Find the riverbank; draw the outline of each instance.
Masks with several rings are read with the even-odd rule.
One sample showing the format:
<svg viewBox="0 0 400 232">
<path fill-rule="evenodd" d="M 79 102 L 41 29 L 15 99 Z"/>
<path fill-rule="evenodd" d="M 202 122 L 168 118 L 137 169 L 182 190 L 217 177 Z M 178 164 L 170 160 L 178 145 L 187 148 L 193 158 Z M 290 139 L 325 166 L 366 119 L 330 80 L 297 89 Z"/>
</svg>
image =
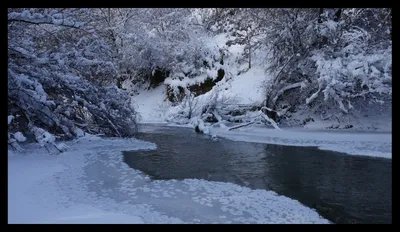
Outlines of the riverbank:
<svg viewBox="0 0 400 232">
<path fill-rule="evenodd" d="M 272 191 L 255 190 L 234 184 L 194 179 L 150 181 L 148 176 L 137 170 L 131 168 L 123 162 L 121 151 L 145 149 L 156 149 L 156 144 L 134 139 L 102 138 L 94 136 L 86 136 L 76 140 L 65 143 L 69 147 L 67 151 L 57 155 L 50 155 L 45 149 L 33 144 L 24 146 L 25 152 L 8 151 L 8 223 L 97 223 L 101 224 L 140 223 L 261 223 L 265 224 L 272 223 L 307 223 L 330 223 L 323 218 L 313 209 L 307 207 L 295 200 L 279 195 Z"/>
<path fill-rule="evenodd" d="M 354 131 L 313 129 L 297 128 L 284 128 L 280 130 L 268 128 L 264 125 L 259 125 L 255 124 L 231 130 L 228 129 L 238 125 L 230 125 L 230 127 L 209 126 L 209 134 L 212 136 L 221 137 L 237 141 L 253 142 L 271 144 L 298 146 L 315 146 L 320 149 L 341 152 L 352 155 L 359 155 L 392 159 L 392 134 L 385 132 Z M 164 124 L 169 126 L 184 127 L 188 127 L 195 128 L 191 125 Z"/>
</svg>

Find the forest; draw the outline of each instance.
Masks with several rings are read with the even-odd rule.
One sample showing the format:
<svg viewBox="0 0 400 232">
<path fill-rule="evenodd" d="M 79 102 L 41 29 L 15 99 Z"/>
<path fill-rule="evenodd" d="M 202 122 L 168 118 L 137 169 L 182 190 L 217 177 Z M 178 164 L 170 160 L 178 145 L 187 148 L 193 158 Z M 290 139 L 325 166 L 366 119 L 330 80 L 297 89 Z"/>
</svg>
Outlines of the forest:
<svg viewBox="0 0 400 232">
<path fill-rule="evenodd" d="M 392 8 L 159 8 L 8 8 L 8 145 L 15 149 L 20 149 L 18 143 L 28 140 L 44 144 L 51 143 L 61 151 L 63 147 L 55 144 L 54 140 L 69 140 L 87 133 L 121 137 L 133 137 L 137 131 L 138 114 L 132 102 L 138 90 L 151 89 L 164 83 L 168 91 L 166 101 L 183 108 L 178 117 L 189 119 L 196 117 L 203 122 L 238 121 L 233 108 L 221 109 L 216 90 L 213 99 L 193 111 L 193 100 L 209 91 L 221 81 L 249 71 L 257 64 L 264 64 L 266 81 L 264 82 L 265 98 L 261 104 L 254 106 L 266 123 L 274 125 L 296 119 L 296 112 L 306 111 L 322 119 L 333 118 L 339 121 L 348 115 L 363 115 L 367 110 L 391 112 L 392 90 Z M 225 48 L 241 45 L 243 49 L 234 57 L 228 50 L 213 45 L 213 39 L 222 34 L 229 36 Z M 238 67 L 238 74 L 231 74 L 231 67 Z"/>
</svg>

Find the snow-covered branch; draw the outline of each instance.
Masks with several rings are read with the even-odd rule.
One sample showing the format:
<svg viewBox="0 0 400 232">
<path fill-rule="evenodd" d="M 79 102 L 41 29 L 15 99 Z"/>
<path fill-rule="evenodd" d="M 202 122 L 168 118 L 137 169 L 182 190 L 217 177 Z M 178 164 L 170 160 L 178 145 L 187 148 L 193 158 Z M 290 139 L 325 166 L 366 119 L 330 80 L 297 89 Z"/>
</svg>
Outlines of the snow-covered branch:
<svg viewBox="0 0 400 232">
<path fill-rule="evenodd" d="M 26 10 L 20 13 L 16 12 L 12 12 L 8 14 L 8 22 L 19 22 L 39 25 L 42 24 L 51 24 L 57 26 L 61 26 L 75 28 L 80 28 L 84 25 L 69 18 L 65 18 L 62 14 L 57 14 L 49 15 L 37 13 L 32 14 L 27 10 Z"/>
<path fill-rule="evenodd" d="M 262 107 L 260 111 L 261 112 L 260 116 L 264 118 L 267 121 L 276 129 L 277 129 L 281 130 L 275 121 L 267 116 L 267 115 L 262 112 L 262 110 L 270 110 L 270 109 L 266 107 Z"/>
<path fill-rule="evenodd" d="M 317 89 L 319 90 L 317 91 L 310 96 L 310 97 L 306 99 L 306 104 L 310 104 L 313 100 L 317 98 L 319 93 L 320 93 L 321 89 Z"/>
<path fill-rule="evenodd" d="M 300 82 L 294 83 L 286 86 L 284 87 L 280 90 L 279 90 L 275 96 L 272 101 L 272 103 L 274 106 L 276 102 L 279 97 L 285 92 L 292 89 L 304 86 L 304 82 L 302 81 Z"/>
</svg>

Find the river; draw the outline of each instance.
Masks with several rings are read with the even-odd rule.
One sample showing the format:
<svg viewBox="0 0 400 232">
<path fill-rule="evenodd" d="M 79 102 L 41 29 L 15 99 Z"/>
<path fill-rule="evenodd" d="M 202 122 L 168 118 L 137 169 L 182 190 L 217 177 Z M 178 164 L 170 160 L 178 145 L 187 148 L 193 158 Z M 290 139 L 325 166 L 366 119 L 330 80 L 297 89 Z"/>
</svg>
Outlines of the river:
<svg viewBox="0 0 400 232">
<path fill-rule="evenodd" d="M 124 152 L 124 161 L 132 168 L 140 170 L 147 174 L 153 179 L 160 179 L 164 180 L 194 178 L 214 181 L 229 182 L 255 189 L 264 189 L 273 191 L 296 200 L 309 207 L 316 209 L 320 215 L 335 223 L 392 223 L 392 160 L 388 159 L 349 155 L 332 151 L 320 150 L 314 147 L 299 147 L 232 141 L 220 138 L 215 141 L 206 135 L 194 133 L 194 129 L 159 126 L 147 126 L 139 133 L 138 138 L 157 144 L 157 150 L 145 151 Z"/>
</svg>

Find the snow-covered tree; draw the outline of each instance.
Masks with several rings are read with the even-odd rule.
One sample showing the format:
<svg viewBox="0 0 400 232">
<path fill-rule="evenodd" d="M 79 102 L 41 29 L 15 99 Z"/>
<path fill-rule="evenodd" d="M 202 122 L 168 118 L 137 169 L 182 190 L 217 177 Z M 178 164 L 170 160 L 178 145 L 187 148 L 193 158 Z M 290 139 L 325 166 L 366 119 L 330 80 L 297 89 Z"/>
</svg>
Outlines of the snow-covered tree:
<svg viewBox="0 0 400 232">
<path fill-rule="evenodd" d="M 195 98 L 213 88 L 224 76 L 231 77 L 237 74 L 229 72 L 229 65 L 247 66 L 239 68 L 239 73 L 250 69 L 254 64 L 254 56 L 264 50 L 267 69 L 266 97 L 262 110 L 272 122 L 289 116 L 298 111 L 307 111 L 323 116 L 333 112 L 347 115 L 364 107 L 374 106 L 391 102 L 392 72 L 391 9 L 322 8 L 308 9 L 209 8 L 197 9 L 171 8 L 94 8 L 90 9 L 60 8 L 9 8 L 8 16 L 8 115 L 12 116 L 9 127 L 9 138 L 22 141 L 20 135 L 30 138 L 29 133 L 34 134 L 40 129 L 61 138 L 72 138 L 84 131 L 116 136 L 132 136 L 136 127 L 136 113 L 131 105 L 131 96 L 138 86 L 152 88 L 163 82 L 172 92 L 183 93 L 180 99 L 189 113 L 183 117 L 191 118 L 198 107 L 194 107 Z M 229 46 L 237 44 L 241 53 L 233 65 Z M 222 33 L 227 37 L 214 39 Z M 210 114 L 216 115 L 220 112 L 210 110 Z M 226 38 L 227 44 L 219 43 Z"/>
<path fill-rule="evenodd" d="M 389 16 L 389 10 L 385 9 L 281 9 L 270 10 L 274 18 L 271 22 L 266 42 L 272 52 L 270 58 L 270 73 L 273 77 L 267 85 L 267 91 L 266 106 L 273 110 L 268 113 L 274 117 L 282 116 L 289 110 L 294 111 L 307 105 L 311 111 L 322 113 L 330 109 L 334 111 L 335 106 L 344 114 L 349 113 L 355 104 L 363 104 L 371 101 L 379 104 L 383 101 L 391 101 L 391 41 L 390 37 L 391 27 Z M 368 24 L 360 23 L 368 20 Z"/>
<path fill-rule="evenodd" d="M 76 136 L 79 127 L 86 131 L 96 131 L 107 135 L 126 136 L 132 136 L 136 126 L 135 118 L 136 114 L 130 103 L 131 98 L 128 93 L 116 87 L 117 67 L 113 59 L 114 49 L 104 36 L 96 32 L 90 24 L 91 18 L 86 17 L 90 9 L 9 9 L 8 18 L 8 107 L 9 115 L 20 115 L 20 120 L 12 121 L 18 124 L 13 126 L 24 133 L 32 133 L 36 135 L 37 128 L 58 137 L 68 139 Z"/>
</svg>

